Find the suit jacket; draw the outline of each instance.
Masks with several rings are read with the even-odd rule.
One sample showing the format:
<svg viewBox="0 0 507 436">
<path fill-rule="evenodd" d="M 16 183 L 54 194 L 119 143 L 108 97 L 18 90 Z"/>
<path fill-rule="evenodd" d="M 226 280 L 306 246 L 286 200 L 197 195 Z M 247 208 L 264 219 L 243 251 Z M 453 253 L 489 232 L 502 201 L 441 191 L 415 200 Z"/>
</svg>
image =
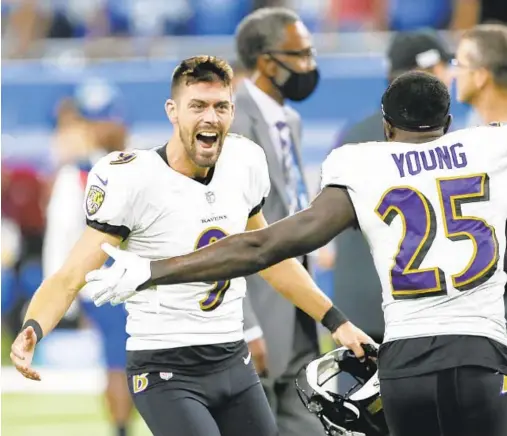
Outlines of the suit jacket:
<svg viewBox="0 0 507 436">
<path fill-rule="evenodd" d="M 278 293 L 258 275 L 247 276 L 247 295 L 244 301 L 244 327 L 245 331 L 259 326 L 262 330 L 267 345 L 269 378 L 272 381 L 284 373 L 292 356 L 294 345 L 294 338 L 296 311 L 292 303 Z M 243 135 L 260 145 L 266 154 L 271 182 L 271 190 L 262 210 L 269 224 L 289 216 L 289 206 L 285 196 L 286 188 L 282 166 L 280 162 L 270 135 L 270 129 L 257 105 L 244 84 L 240 84 L 236 92 L 235 109 L 235 118 L 230 131 Z M 301 122 L 299 114 L 291 109 L 287 109 L 287 118 L 296 152 L 297 158 L 301 164 L 300 148 L 301 132 Z"/>
</svg>

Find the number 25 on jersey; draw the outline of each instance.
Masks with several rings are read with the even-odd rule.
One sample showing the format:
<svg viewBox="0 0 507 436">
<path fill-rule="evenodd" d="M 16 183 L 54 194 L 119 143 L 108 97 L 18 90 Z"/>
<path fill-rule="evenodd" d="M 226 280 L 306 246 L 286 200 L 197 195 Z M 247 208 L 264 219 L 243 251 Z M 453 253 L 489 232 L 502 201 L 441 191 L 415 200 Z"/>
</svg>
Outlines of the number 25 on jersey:
<svg viewBox="0 0 507 436">
<path fill-rule="evenodd" d="M 422 193 L 410 186 L 399 186 L 391 188 L 384 193 L 374 212 L 389 226 L 397 215 L 401 218 L 403 233 L 390 275 L 393 298 L 398 299 L 407 299 L 443 295 L 448 291 L 443 271 L 438 266 L 419 269 L 436 236 L 436 217 L 434 207 Z M 461 291 L 472 289 L 487 281 L 496 271 L 499 258 L 498 253 L 498 243 L 494 228 L 481 218 L 462 215 L 462 205 L 474 202 L 484 202 L 489 200 L 489 179 L 487 174 L 476 174 L 460 177 L 439 178 L 435 181 L 440 201 L 439 209 L 443 219 L 445 236 L 452 241 L 470 240 L 474 246 L 473 255 L 465 268 L 451 276 L 453 287 Z"/>
</svg>

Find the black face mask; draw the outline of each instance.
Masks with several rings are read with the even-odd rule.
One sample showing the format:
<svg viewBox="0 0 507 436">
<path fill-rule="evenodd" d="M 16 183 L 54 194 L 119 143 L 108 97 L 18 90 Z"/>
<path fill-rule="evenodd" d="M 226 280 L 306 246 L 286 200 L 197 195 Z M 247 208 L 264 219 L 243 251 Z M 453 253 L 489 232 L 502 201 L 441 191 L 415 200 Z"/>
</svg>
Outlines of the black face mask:
<svg viewBox="0 0 507 436">
<path fill-rule="evenodd" d="M 296 72 L 277 59 L 271 56 L 273 60 L 285 69 L 290 72 L 290 74 L 286 81 L 281 85 L 277 84 L 274 78 L 270 78 L 271 82 L 278 88 L 283 97 L 292 101 L 300 101 L 304 100 L 310 96 L 316 88 L 320 78 L 319 70 L 316 68 L 310 71 L 302 73 Z"/>
</svg>

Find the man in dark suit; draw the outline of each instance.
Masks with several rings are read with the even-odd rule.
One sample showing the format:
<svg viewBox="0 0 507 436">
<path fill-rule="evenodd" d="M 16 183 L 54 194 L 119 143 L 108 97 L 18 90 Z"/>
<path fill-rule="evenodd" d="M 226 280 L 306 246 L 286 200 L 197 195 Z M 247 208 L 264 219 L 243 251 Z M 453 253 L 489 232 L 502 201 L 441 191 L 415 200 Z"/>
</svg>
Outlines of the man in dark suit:
<svg viewBox="0 0 507 436">
<path fill-rule="evenodd" d="M 361 232 L 350 229 L 341 234 L 335 241 L 335 264 L 334 268 L 335 282 L 335 297 L 351 317 L 351 319 L 377 342 L 382 343 L 384 331 L 384 322 L 381 306 L 382 296 L 381 287 L 370 252 L 369 247 Z M 419 31 L 397 34 L 391 42 L 387 55 L 389 68 L 388 75 L 389 83 L 401 74 L 411 70 L 425 71 L 433 74 L 449 86 L 450 82 L 449 62 L 452 58 L 444 43 L 438 38 L 437 34 L 430 31 Z M 372 141 L 384 141 L 383 115 L 380 109 L 375 113 L 351 127 L 340 139 L 336 147 L 349 143 L 356 143 Z"/>
<path fill-rule="evenodd" d="M 308 203 L 308 196 L 300 154 L 301 122 L 298 112 L 285 105 L 286 100 L 302 101 L 312 93 L 318 82 L 318 75 L 310 33 L 295 13 L 285 8 L 261 8 L 247 16 L 239 25 L 236 36 L 238 57 L 243 67 L 252 74 L 238 85 L 235 100 L 235 118 L 231 131 L 245 136 L 256 142 L 264 149 L 268 163 L 272 187 L 263 209 L 264 214 L 269 223 L 282 219 L 306 207 Z M 247 294 L 244 307 L 245 337 L 276 417 L 281 436 L 289 435 L 302 436 L 323 434 L 322 427 L 316 418 L 307 412 L 299 400 L 294 385 L 294 377 L 299 369 L 318 354 L 318 343 L 315 323 L 306 315 L 292 305 L 257 275 L 247 278 Z M 307 266 L 307 257 L 301 260 Z"/>
</svg>

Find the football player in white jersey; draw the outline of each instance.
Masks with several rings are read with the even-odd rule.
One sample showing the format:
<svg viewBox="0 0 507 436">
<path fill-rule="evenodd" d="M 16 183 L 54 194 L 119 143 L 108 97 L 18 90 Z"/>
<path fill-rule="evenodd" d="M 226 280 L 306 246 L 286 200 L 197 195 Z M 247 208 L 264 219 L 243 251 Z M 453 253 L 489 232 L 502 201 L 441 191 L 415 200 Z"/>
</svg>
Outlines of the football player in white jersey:
<svg viewBox="0 0 507 436">
<path fill-rule="evenodd" d="M 106 251 L 116 257 L 115 272 L 90 272 L 88 286 L 95 289 L 101 301 L 119 302 L 133 293 L 155 284 L 183 283 L 191 279 L 218 280 L 250 274 L 288 258 L 314 251 L 349 226 L 358 225 L 367 237 L 382 285 L 386 328 L 384 342 L 379 351 L 379 373 L 385 414 L 392 436 L 503 436 L 507 435 L 507 336 L 502 298 L 506 279 L 502 267 L 506 243 L 505 224 L 507 217 L 507 126 L 485 126 L 446 134 L 451 120 L 449 113 L 450 97 L 446 86 L 435 77 L 422 72 L 412 72 L 399 76 L 383 94 L 382 104 L 387 142 L 350 144 L 334 150 L 323 163 L 321 192 L 308 209 L 261 230 L 228 237 L 192 254 L 154 262 L 105 246 Z"/>
<path fill-rule="evenodd" d="M 243 137 L 227 134 L 233 115 L 232 90 L 232 70 L 226 62 L 210 56 L 200 56 L 184 60 L 173 72 L 170 100 L 165 105 L 167 115 L 174 127 L 173 135 L 166 145 L 152 150 L 110 154 L 95 165 L 88 178 L 85 206 L 87 227 L 61 269 L 42 284 L 29 305 L 23 329 L 13 344 L 11 356 L 17 368 L 25 377 L 38 380 L 41 375 L 30 367 L 36 342 L 53 329 L 85 282 L 85 275 L 103 264 L 108 256 L 101 250 L 101 244 L 123 245 L 127 251 L 156 260 L 184 254 L 213 243 L 227 235 L 266 227 L 261 208 L 270 187 L 266 159 L 261 147 Z M 246 289 L 244 277 L 231 280 L 192 283 L 186 285 L 153 287 L 129 300 L 126 306 L 128 311 L 127 371 L 133 401 L 155 436 L 271 436 L 277 433 L 276 424 L 243 337 L 242 302 Z M 362 345 L 373 341 L 352 325 L 317 287 L 301 264 L 293 258 L 262 272 L 262 276 L 279 292 L 328 328 L 335 339 L 351 347 L 359 357 L 364 355 Z"/>
</svg>

